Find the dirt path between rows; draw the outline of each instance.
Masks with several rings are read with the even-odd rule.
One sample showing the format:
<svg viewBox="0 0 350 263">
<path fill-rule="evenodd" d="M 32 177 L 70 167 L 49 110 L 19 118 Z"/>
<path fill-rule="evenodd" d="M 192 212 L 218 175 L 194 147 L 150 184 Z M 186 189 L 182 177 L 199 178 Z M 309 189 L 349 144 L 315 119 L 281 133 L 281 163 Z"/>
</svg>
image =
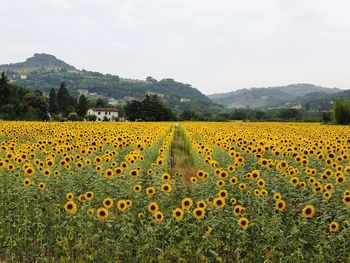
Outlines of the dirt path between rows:
<svg viewBox="0 0 350 263">
<path fill-rule="evenodd" d="M 176 177 L 177 176 L 181 176 L 183 181 L 184 185 L 188 186 L 192 185 L 191 184 L 190 178 L 196 174 L 196 169 L 191 156 L 186 147 L 184 137 L 184 133 L 180 126 L 176 124 L 175 134 L 172 143 L 171 149 L 172 165 L 171 163 L 172 169 L 172 176 Z"/>
</svg>

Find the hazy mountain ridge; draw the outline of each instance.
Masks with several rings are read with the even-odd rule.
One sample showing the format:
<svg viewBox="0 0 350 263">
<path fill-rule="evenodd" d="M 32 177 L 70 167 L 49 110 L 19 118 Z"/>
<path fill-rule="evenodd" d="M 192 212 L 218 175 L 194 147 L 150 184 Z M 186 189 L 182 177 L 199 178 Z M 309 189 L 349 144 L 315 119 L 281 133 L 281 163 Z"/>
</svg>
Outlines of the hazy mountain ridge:
<svg viewBox="0 0 350 263">
<path fill-rule="evenodd" d="M 209 95 L 208 97 L 217 103 L 230 108 L 258 108 L 281 107 L 285 105 L 303 103 L 308 103 L 308 101 L 315 99 L 315 96 L 326 100 L 330 100 L 334 99 L 332 95 L 340 92 L 343 90 L 336 88 L 329 88 L 308 84 L 291 84 L 293 85 L 263 88 L 259 88 L 241 89 L 233 92 Z"/>
<path fill-rule="evenodd" d="M 119 100 L 128 99 L 142 99 L 146 93 L 157 93 L 162 97 L 166 105 L 172 108 L 181 110 L 190 109 L 202 111 L 212 111 L 221 107 L 213 102 L 198 90 L 192 87 L 188 84 L 184 84 L 171 79 L 163 79 L 158 81 L 150 77 L 145 80 L 139 80 L 123 79 L 116 75 L 106 74 L 84 70 L 79 70 L 65 62 L 56 58 L 55 56 L 47 54 L 34 54 L 34 56 L 29 58 L 23 62 L 10 64 L 0 65 L 0 71 L 4 71 L 10 80 L 21 86 L 27 87 L 32 90 L 38 89 L 48 93 L 53 88 L 57 89 L 61 82 L 65 81 L 67 89 L 74 95 L 77 96 L 81 90 L 86 90 L 90 92 Z"/>
</svg>

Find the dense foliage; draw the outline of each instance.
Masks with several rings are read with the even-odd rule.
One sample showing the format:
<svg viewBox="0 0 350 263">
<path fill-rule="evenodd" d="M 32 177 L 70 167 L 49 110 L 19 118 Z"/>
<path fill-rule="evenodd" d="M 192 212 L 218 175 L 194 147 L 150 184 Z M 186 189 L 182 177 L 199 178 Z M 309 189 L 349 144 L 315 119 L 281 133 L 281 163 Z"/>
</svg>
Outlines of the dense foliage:
<svg viewBox="0 0 350 263">
<path fill-rule="evenodd" d="M 47 99 L 43 97 L 41 92 L 37 91 L 31 92 L 27 90 L 16 85 L 11 84 L 6 76 L 3 71 L 0 80 L 0 119 L 15 120 L 44 120 L 49 118 L 47 114 L 48 108 Z"/>
<path fill-rule="evenodd" d="M 334 116 L 334 121 L 336 124 L 347 125 L 345 124 L 350 124 L 350 100 L 335 100 L 334 103 L 334 110 L 333 108 Z"/>
<path fill-rule="evenodd" d="M 144 99 L 141 102 L 134 100 L 126 104 L 124 108 L 125 112 L 125 116 L 128 120 L 133 121 L 163 121 L 174 120 L 175 116 L 169 108 L 165 107 L 162 101 L 159 96 L 155 95 L 146 95 Z"/>
</svg>

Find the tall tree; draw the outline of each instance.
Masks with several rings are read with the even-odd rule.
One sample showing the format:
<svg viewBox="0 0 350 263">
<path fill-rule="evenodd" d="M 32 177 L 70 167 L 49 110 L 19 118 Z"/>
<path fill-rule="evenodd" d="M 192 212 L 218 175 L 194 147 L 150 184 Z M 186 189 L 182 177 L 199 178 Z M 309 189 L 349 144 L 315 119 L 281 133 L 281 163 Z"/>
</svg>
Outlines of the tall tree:
<svg viewBox="0 0 350 263">
<path fill-rule="evenodd" d="M 132 101 L 128 103 L 125 107 L 125 115 L 129 120 L 156 121 L 164 121 L 168 120 L 175 119 L 175 117 L 171 110 L 165 107 L 160 97 L 156 95 L 146 95 L 145 99 L 140 102 L 136 101 Z"/>
<path fill-rule="evenodd" d="M 108 104 L 107 100 L 100 98 L 98 98 L 95 102 L 95 107 L 99 108 L 103 108 L 108 106 Z"/>
<path fill-rule="evenodd" d="M 79 98 L 79 100 L 77 108 L 77 113 L 79 117 L 83 117 L 85 116 L 87 111 L 89 108 L 89 103 L 87 98 L 83 95 L 82 94 Z"/>
<path fill-rule="evenodd" d="M 6 105 L 8 103 L 10 94 L 10 90 L 8 78 L 6 76 L 4 72 L 1 73 L 0 84 L 0 107 Z"/>
<path fill-rule="evenodd" d="M 139 119 L 142 119 L 142 112 L 141 114 L 142 108 L 142 103 L 138 101 L 134 100 L 132 101 L 127 103 L 124 107 L 125 112 L 125 116 L 126 116 L 128 120 L 133 121 L 135 121 Z"/>
<path fill-rule="evenodd" d="M 343 125 L 350 124 L 350 100 L 340 100 L 338 99 L 334 101 L 333 110 L 335 123 L 338 124 Z"/>
<path fill-rule="evenodd" d="M 64 82 L 62 82 L 60 86 L 59 90 L 57 94 L 57 101 L 59 112 L 64 113 L 65 113 L 67 109 L 71 104 L 71 98 L 67 89 Z"/>
<path fill-rule="evenodd" d="M 48 106 L 47 99 L 35 92 L 31 92 L 26 94 L 23 99 L 24 107 L 25 105 L 27 117 L 31 119 L 46 120 L 48 119 Z"/>
<path fill-rule="evenodd" d="M 56 90 L 53 88 L 52 88 L 49 95 L 49 112 L 52 114 L 58 114 L 58 109 L 59 111 L 58 107 L 57 98 Z"/>
</svg>

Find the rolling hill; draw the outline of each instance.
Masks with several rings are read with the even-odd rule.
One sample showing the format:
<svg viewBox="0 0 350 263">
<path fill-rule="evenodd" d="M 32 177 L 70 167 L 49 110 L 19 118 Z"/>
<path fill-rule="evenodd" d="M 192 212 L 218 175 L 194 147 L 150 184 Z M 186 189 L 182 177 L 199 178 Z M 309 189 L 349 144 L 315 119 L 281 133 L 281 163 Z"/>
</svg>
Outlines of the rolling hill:
<svg viewBox="0 0 350 263">
<path fill-rule="evenodd" d="M 0 71 L 4 71 L 10 80 L 31 90 L 40 90 L 47 93 L 53 88 L 57 89 L 61 82 L 65 82 L 67 88 L 72 95 L 77 96 L 82 93 L 87 94 L 91 94 L 121 101 L 133 99 L 142 99 L 145 94 L 159 94 L 162 98 L 166 105 L 174 109 L 184 110 L 189 109 L 205 112 L 214 112 L 222 108 L 199 91 L 188 84 L 184 84 L 168 78 L 158 81 L 149 76 L 146 80 L 134 80 L 121 78 L 117 75 L 105 74 L 84 70 L 80 70 L 59 59 L 52 55 L 46 54 L 36 54 L 23 62 L 10 64 L 0 65 Z"/>
<path fill-rule="evenodd" d="M 300 104 L 304 105 L 313 101 L 316 103 L 322 101 L 327 103 L 337 96 L 335 95 L 343 91 L 336 88 L 327 88 L 310 84 L 291 84 L 293 85 L 275 87 L 242 89 L 233 92 L 209 95 L 208 97 L 216 103 L 223 105 L 229 108 L 262 108 L 281 107 L 296 104 Z"/>
</svg>

